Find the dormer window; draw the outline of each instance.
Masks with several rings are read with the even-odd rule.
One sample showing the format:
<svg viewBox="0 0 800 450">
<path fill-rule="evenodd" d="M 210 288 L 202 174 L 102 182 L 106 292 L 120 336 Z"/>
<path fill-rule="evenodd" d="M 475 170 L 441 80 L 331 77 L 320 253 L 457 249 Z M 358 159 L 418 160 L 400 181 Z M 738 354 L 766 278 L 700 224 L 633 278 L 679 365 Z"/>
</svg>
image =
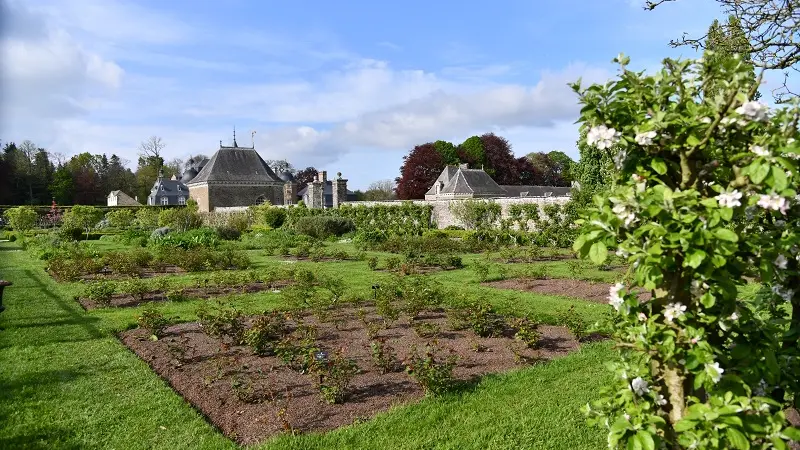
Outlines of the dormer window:
<svg viewBox="0 0 800 450">
<path fill-rule="evenodd" d="M 162 191 L 164 191 L 164 187 L 162 184 L 160 187 L 161 192 Z"/>
<path fill-rule="evenodd" d="M 168 205 L 169 203 L 168 197 L 165 196 L 160 198 L 162 199 L 160 201 L 162 206 L 163 205 Z"/>
<path fill-rule="evenodd" d="M 178 185 L 177 188 L 178 191 L 181 191 L 182 190 L 180 185 Z"/>
<path fill-rule="evenodd" d="M 181 205 L 186 205 L 186 198 L 184 197 L 178 197 L 178 204 Z"/>
</svg>

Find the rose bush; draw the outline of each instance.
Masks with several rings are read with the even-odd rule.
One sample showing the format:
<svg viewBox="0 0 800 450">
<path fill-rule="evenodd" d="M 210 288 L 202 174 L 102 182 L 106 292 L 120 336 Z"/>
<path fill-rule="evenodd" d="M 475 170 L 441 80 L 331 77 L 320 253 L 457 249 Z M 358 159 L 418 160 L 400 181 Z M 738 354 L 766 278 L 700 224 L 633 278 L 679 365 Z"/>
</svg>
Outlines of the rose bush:
<svg viewBox="0 0 800 450">
<path fill-rule="evenodd" d="M 614 365 L 618 381 L 584 410 L 592 422 L 608 427 L 608 447 L 634 449 L 673 448 L 723 449 L 788 448 L 787 442 L 800 439 L 800 431 L 787 425 L 784 410 L 797 400 L 800 365 L 800 300 L 798 206 L 798 104 L 772 111 L 765 105 L 752 100 L 761 78 L 754 84 L 748 66 L 735 58 L 721 62 L 665 60 L 662 69 L 652 76 L 626 69 L 629 59 L 622 55 L 615 59 L 621 68 L 618 79 L 583 89 L 579 82 L 573 85 L 583 105 L 581 117 L 588 144 L 612 154 L 615 168 L 613 187 L 585 214 L 583 233 L 573 247 L 583 257 L 602 264 L 611 249 L 632 263 L 624 282 L 611 286 L 609 300 L 615 313 L 608 325 L 621 357 Z M 754 300 L 742 295 L 748 278 L 759 279 L 766 289 Z M 651 301 L 640 302 L 633 288 L 643 288 L 653 294 Z M 721 87 L 713 97 L 703 96 L 704 85 Z"/>
</svg>

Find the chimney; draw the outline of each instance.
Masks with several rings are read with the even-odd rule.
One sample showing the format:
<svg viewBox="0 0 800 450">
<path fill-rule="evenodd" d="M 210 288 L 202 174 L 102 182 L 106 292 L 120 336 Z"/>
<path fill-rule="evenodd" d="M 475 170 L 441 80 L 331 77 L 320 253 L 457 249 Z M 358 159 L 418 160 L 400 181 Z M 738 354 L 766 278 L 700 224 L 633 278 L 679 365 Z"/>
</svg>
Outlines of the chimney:
<svg viewBox="0 0 800 450">
<path fill-rule="evenodd" d="M 327 180 L 327 172 L 325 171 L 322 171 L 318 172 L 318 180 L 321 182 L 326 182 Z"/>
<path fill-rule="evenodd" d="M 460 164 L 459 167 L 461 169 L 468 169 L 469 167 L 470 166 L 466 163 L 462 163 L 464 164 Z"/>
<path fill-rule="evenodd" d="M 134 199 L 137 203 L 138 202 L 138 195 L 134 197 Z"/>
</svg>

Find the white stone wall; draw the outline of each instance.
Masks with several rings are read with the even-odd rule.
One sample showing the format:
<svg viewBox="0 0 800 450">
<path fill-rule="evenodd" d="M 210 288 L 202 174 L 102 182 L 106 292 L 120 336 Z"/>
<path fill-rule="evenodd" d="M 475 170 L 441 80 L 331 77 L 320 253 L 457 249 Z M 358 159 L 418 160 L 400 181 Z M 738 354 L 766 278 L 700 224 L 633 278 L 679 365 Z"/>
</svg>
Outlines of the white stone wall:
<svg viewBox="0 0 800 450">
<path fill-rule="evenodd" d="M 482 200 L 493 201 L 501 205 L 501 219 L 505 219 L 509 217 L 508 210 L 511 205 L 520 204 L 536 204 L 540 205 L 540 214 L 544 220 L 545 216 L 541 209 L 546 205 L 555 204 L 563 205 L 569 201 L 571 197 L 565 196 L 559 197 L 525 197 L 503 198 L 484 199 Z M 450 205 L 455 202 L 461 202 L 465 200 L 434 200 L 430 201 L 422 200 L 413 200 L 412 203 L 417 204 L 429 204 L 433 206 L 432 217 L 440 230 L 452 225 L 463 227 L 464 225 L 451 214 Z M 361 205 L 367 206 L 382 205 L 399 205 L 403 201 L 361 201 L 359 202 L 346 202 L 345 204 L 354 206 Z"/>
</svg>

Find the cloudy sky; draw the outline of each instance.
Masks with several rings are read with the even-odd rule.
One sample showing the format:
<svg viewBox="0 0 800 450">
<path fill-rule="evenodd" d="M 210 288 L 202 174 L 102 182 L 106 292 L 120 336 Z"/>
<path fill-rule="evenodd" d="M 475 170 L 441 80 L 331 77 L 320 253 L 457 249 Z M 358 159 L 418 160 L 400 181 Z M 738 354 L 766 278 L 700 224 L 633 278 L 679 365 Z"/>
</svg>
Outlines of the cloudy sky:
<svg viewBox="0 0 800 450">
<path fill-rule="evenodd" d="M 334 173 L 340 170 L 354 188 L 365 188 L 371 181 L 397 177 L 403 155 L 415 145 L 438 139 L 460 142 L 471 135 L 492 131 L 509 139 L 516 154 L 561 149 L 576 158 L 576 97 L 565 84 L 581 77 L 587 81 L 604 81 L 615 73 L 610 60 L 621 51 L 631 56 L 635 68 L 654 68 L 666 56 L 695 56 L 691 49 L 669 49 L 668 41 L 684 32 L 703 33 L 720 11 L 713 0 L 683 0 L 646 13 L 637 0 L 592 0 L 468 2 L 451 0 L 405 0 L 401 2 L 298 0 L 287 2 L 259 0 L 0 0 L 3 16 L 0 75 L 0 142 L 31 139 L 39 146 L 68 155 L 83 152 L 116 154 L 135 162 L 138 143 L 155 134 L 163 138 L 166 159 L 200 153 L 213 154 L 221 140 L 228 145 L 235 125 L 239 144 L 249 144 L 254 130 L 256 147 L 264 159 L 286 158 L 297 167 L 313 166 Z"/>
</svg>

